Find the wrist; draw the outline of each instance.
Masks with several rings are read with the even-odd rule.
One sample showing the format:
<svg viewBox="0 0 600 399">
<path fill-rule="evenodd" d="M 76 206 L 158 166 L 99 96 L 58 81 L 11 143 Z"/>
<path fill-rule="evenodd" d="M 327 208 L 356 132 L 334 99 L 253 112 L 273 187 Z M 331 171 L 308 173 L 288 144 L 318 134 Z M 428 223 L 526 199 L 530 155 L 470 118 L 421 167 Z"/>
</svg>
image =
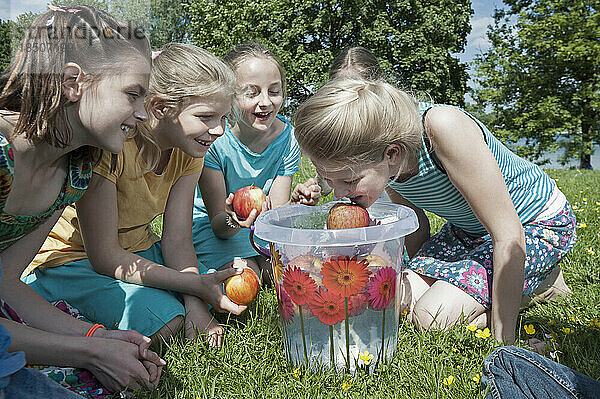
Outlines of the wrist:
<svg viewBox="0 0 600 399">
<path fill-rule="evenodd" d="M 100 330 L 106 330 L 106 328 L 101 324 L 95 323 L 90 327 L 84 335 L 84 337 L 92 337 Z M 102 335 L 102 333 L 99 334 Z"/>
</svg>

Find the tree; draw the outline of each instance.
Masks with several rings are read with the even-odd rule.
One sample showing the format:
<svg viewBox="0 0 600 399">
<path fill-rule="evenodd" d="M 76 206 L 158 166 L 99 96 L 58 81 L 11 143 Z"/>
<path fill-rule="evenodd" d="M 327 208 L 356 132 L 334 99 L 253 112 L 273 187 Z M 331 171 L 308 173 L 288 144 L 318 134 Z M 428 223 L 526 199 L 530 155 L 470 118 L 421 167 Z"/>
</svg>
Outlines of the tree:
<svg viewBox="0 0 600 399">
<path fill-rule="evenodd" d="M 472 12 L 469 0 L 399 0 L 393 1 L 367 0 L 191 0 L 187 10 L 191 16 L 190 35 L 196 44 L 222 56 L 234 45 L 251 41 L 259 41 L 275 51 L 281 58 L 288 74 L 288 95 L 292 107 L 302 101 L 327 80 L 329 67 L 333 58 L 345 47 L 359 45 L 369 48 L 378 58 L 391 79 L 406 89 L 428 94 L 437 101 L 463 105 L 467 79 L 466 66 L 451 54 L 463 51 L 470 28 L 469 19 Z"/>
<path fill-rule="evenodd" d="M 0 74 L 2 74 L 10 64 L 11 56 L 11 43 L 12 35 L 11 33 L 12 29 L 11 22 L 9 21 L 0 20 Z"/>
<path fill-rule="evenodd" d="M 548 161 L 542 157 L 545 152 L 555 152 L 562 147 L 566 150 L 561 160 L 563 164 L 573 158 L 578 158 L 580 168 L 589 168 L 594 144 L 599 141 L 600 109 L 600 21 L 599 4 L 597 0 L 504 0 L 509 7 L 505 10 L 496 10 L 494 26 L 487 32 L 492 45 L 489 50 L 476 58 L 477 83 L 482 87 L 476 91 L 476 100 L 484 107 L 490 108 L 498 134 L 513 142 L 525 143 L 517 147 L 518 153 L 542 164 Z"/>
</svg>

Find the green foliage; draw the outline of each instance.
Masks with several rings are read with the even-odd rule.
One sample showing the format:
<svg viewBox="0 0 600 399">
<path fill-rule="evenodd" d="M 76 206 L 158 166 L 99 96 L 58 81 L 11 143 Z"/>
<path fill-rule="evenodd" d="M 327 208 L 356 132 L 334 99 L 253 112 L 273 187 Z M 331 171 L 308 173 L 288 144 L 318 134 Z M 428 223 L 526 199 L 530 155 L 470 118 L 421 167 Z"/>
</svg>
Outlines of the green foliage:
<svg viewBox="0 0 600 399">
<path fill-rule="evenodd" d="M 281 57 L 288 75 L 289 96 L 293 108 L 327 80 L 329 67 L 333 58 L 346 46 L 360 45 L 370 49 L 378 58 L 391 79 L 403 88 L 428 94 L 438 101 L 462 105 L 467 79 L 465 68 L 452 54 L 463 50 L 470 28 L 469 19 L 472 12 L 469 0 L 416 1 L 412 0 L 383 1 L 333 0 L 322 1 L 308 0 L 191 0 L 187 10 L 191 16 L 190 35 L 195 43 L 219 55 L 223 55 L 236 44 L 252 41 L 259 41 L 271 48 Z"/>
<path fill-rule="evenodd" d="M 562 146 L 567 150 L 562 161 L 578 157 L 582 168 L 589 163 L 593 145 L 599 141 L 600 113 L 600 12 L 597 1 L 587 0 L 505 0 L 511 9 L 496 12 L 494 25 L 488 33 L 491 43 L 490 50 L 476 57 L 477 81 L 481 87 L 477 90 L 476 97 L 481 106 L 490 108 L 496 126 L 495 131 L 499 137 L 515 142 L 523 138 L 526 142 L 518 150 L 519 154 L 544 164 L 542 153 L 546 151 L 555 152 Z"/>
<path fill-rule="evenodd" d="M 7 67 L 9 66 L 11 58 L 11 41 L 12 37 L 11 30 L 12 30 L 11 21 L 0 20 L 0 74 L 4 72 Z"/>
</svg>

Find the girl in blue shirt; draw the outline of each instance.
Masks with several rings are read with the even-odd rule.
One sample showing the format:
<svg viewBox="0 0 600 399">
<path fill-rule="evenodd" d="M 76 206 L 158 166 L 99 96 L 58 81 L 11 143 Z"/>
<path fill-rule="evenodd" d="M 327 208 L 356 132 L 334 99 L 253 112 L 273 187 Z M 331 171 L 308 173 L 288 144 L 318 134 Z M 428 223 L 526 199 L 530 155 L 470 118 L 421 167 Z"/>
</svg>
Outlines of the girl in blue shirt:
<svg viewBox="0 0 600 399">
<path fill-rule="evenodd" d="M 226 127 L 224 135 L 216 140 L 207 153 L 194 204 L 193 237 L 196 253 L 201 263 L 210 269 L 216 269 L 233 264 L 237 267 L 249 266 L 258 272 L 267 268 L 269 264 L 250 246 L 249 229 L 258 213 L 254 210 L 246 220 L 239 220 L 232 209 L 233 194 L 242 187 L 253 185 L 261 188 L 268 197 L 263 209 L 280 206 L 289 202 L 292 179 L 292 175 L 298 171 L 300 154 L 298 145 L 293 135 L 293 128 L 287 119 L 278 114 L 285 96 L 285 71 L 275 56 L 259 44 L 248 44 L 235 47 L 225 56 L 225 60 L 232 68 L 236 75 L 238 91 L 234 103 L 232 114 Z"/>
</svg>

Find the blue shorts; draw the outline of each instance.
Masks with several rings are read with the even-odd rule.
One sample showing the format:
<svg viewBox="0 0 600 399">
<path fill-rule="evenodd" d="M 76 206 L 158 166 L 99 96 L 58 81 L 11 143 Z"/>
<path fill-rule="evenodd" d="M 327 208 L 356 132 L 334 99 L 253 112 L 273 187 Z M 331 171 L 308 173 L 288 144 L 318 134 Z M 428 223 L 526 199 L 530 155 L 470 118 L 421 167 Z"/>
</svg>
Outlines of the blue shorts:
<svg viewBox="0 0 600 399">
<path fill-rule="evenodd" d="M 88 259 L 81 259 L 58 267 L 38 268 L 31 274 L 22 279 L 44 298 L 50 302 L 64 300 L 74 307 L 91 322 L 101 323 L 110 329 L 135 330 L 147 336 L 151 336 L 167 323 L 176 317 L 185 315 L 185 309 L 179 294 L 165 290 L 129 283 L 97 273 L 93 268 Z M 164 264 L 160 241 L 148 249 L 135 254 L 159 264 Z M 200 273 L 206 272 L 206 268 L 199 263 Z"/>
</svg>

